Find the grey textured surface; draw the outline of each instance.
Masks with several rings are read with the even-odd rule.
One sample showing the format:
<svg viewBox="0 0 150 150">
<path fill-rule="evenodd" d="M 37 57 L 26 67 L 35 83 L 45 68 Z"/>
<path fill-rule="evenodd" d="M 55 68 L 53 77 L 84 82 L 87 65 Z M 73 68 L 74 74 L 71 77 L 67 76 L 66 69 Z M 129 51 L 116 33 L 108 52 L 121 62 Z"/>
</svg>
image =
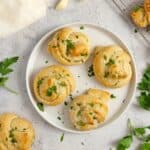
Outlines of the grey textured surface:
<svg viewBox="0 0 150 150">
<path fill-rule="evenodd" d="M 109 148 L 114 146 L 117 140 L 126 134 L 127 130 L 126 126 L 127 118 L 131 118 L 136 125 L 150 125 L 149 112 L 145 111 L 141 109 L 137 106 L 136 97 L 133 100 L 133 102 L 129 108 L 119 119 L 103 130 L 99 130 L 93 133 L 80 135 L 77 134 L 65 133 L 64 140 L 63 142 L 60 142 L 60 137 L 63 132 L 53 127 L 44 121 L 37 113 L 34 109 L 30 102 L 26 91 L 25 82 L 25 71 L 28 58 L 34 46 L 43 35 L 50 30 L 57 26 L 67 23 L 77 21 L 84 21 L 92 23 L 96 23 L 105 28 L 108 29 L 120 37 L 127 45 L 131 50 L 136 60 L 137 66 L 138 76 L 138 80 L 140 79 L 142 71 L 148 62 L 150 62 L 150 48 L 142 40 L 138 35 L 134 33 L 134 28 L 130 27 L 121 17 L 119 13 L 113 5 L 111 0 L 85 0 L 80 2 L 77 0 L 72 0 L 66 10 L 59 12 L 56 11 L 52 8 L 50 6 L 46 16 L 37 22 L 28 27 L 21 31 L 5 39 L 0 39 L 0 59 L 11 56 L 17 55 L 21 58 L 16 66 L 15 64 L 15 71 L 11 75 L 8 85 L 17 91 L 18 91 L 19 95 L 15 95 L 10 93 L 3 89 L 0 89 L 0 113 L 7 112 L 14 112 L 18 114 L 31 120 L 36 131 L 36 139 L 32 150 L 100 150 L 109 150 Z M 138 142 L 135 142 L 132 149 L 136 149 Z M 84 141 L 84 145 L 80 144 Z"/>
</svg>

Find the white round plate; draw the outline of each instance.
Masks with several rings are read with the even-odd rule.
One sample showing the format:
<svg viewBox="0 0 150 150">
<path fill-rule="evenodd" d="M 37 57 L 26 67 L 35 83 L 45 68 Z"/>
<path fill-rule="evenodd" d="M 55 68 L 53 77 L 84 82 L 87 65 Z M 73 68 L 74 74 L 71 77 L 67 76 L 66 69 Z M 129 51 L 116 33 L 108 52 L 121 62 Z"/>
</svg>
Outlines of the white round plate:
<svg viewBox="0 0 150 150">
<path fill-rule="evenodd" d="M 63 103 L 57 106 L 44 106 L 44 112 L 40 111 L 37 106 L 37 102 L 33 92 L 33 80 L 36 73 L 41 69 L 46 66 L 57 64 L 61 65 L 48 53 L 47 48 L 48 43 L 55 32 L 61 28 L 66 27 L 70 27 L 76 30 L 84 33 L 89 36 L 91 43 L 91 53 L 96 45 L 106 45 L 115 44 L 119 45 L 124 49 L 131 55 L 127 47 L 123 43 L 119 38 L 109 31 L 98 26 L 98 25 L 83 23 L 71 23 L 73 24 L 68 24 L 57 28 L 51 31 L 44 36 L 37 44 L 33 50 L 30 56 L 27 67 L 26 74 L 26 83 L 28 94 L 32 103 L 36 110 L 47 122 L 56 127 L 63 130 L 75 133 L 84 133 L 90 131 L 79 131 L 73 128 L 73 126 L 70 122 L 68 113 L 69 107 L 69 103 L 71 102 L 70 97 L 66 98 L 68 104 L 67 106 Z M 134 94 L 136 85 L 136 73 L 135 64 L 132 56 L 131 56 L 132 60 L 131 64 L 132 66 L 133 74 L 132 79 L 128 85 L 122 88 L 113 89 L 107 88 L 101 85 L 96 81 L 94 77 L 88 77 L 88 69 L 92 62 L 92 54 L 87 62 L 81 65 L 73 66 L 64 66 L 70 69 L 74 76 L 76 81 L 77 86 L 74 92 L 72 93 L 73 97 L 85 92 L 89 88 L 97 88 L 101 89 L 106 90 L 115 95 L 117 99 L 111 99 L 108 104 L 109 104 L 109 114 L 106 121 L 97 128 L 101 129 L 115 120 L 126 110 Z M 81 26 L 84 26 L 84 29 L 80 29 Z M 60 116 L 61 120 L 58 119 Z M 45 62 L 48 61 L 48 63 Z"/>
</svg>

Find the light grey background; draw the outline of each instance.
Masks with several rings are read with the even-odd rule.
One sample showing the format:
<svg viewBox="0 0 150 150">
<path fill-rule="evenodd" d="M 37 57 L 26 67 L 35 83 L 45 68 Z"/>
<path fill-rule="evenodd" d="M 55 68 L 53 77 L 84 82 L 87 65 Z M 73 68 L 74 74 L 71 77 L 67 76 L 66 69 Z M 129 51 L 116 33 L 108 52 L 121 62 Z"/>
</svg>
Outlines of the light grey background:
<svg viewBox="0 0 150 150">
<path fill-rule="evenodd" d="M 4 89 L 0 88 L 0 113 L 7 112 L 14 112 L 23 117 L 27 118 L 32 122 L 36 132 L 36 137 L 35 142 L 33 146 L 33 150 L 109 150 L 110 147 L 114 147 L 118 139 L 126 135 L 127 131 L 127 118 L 131 118 L 135 125 L 139 126 L 142 125 L 150 125 L 149 112 L 145 111 L 138 107 L 136 100 L 136 96 L 133 100 L 133 102 L 127 111 L 116 121 L 102 130 L 99 130 L 93 133 L 80 135 L 77 134 L 65 133 L 64 140 L 63 142 L 60 142 L 60 138 L 63 132 L 53 127 L 44 121 L 38 114 L 32 106 L 26 91 L 25 80 L 25 71 L 28 58 L 34 46 L 45 33 L 59 25 L 76 21 L 85 21 L 91 23 L 96 23 L 118 35 L 131 50 L 136 60 L 138 75 L 138 82 L 143 70 L 150 61 L 150 48 L 140 37 L 138 33 L 134 33 L 134 27 L 128 25 L 119 13 L 116 7 L 114 7 L 111 0 L 70 0 L 68 8 L 63 11 L 55 11 L 52 7 L 55 2 L 54 0 L 47 12 L 47 16 L 44 17 L 37 22 L 31 25 L 25 29 L 5 39 L 0 39 L 0 60 L 4 59 L 4 58 L 16 55 L 20 57 L 19 62 L 14 66 L 15 70 L 10 76 L 11 76 L 7 84 L 12 88 L 17 91 L 18 91 L 19 95 L 15 95 L 10 93 Z M 138 145 L 137 140 L 131 149 L 136 150 Z M 80 144 L 84 141 L 84 145 Z M 135 94 L 138 95 L 138 92 Z"/>
</svg>

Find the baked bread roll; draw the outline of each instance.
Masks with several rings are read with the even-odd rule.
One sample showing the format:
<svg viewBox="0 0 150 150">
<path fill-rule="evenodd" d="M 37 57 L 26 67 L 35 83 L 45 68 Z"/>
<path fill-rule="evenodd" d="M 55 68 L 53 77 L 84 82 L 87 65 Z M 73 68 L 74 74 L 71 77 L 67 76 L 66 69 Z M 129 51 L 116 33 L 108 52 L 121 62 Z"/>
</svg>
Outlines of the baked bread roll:
<svg viewBox="0 0 150 150">
<path fill-rule="evenodd" d="M 150 0 L 144 0 L 144 8 L 148 17 L 148 20 L 150 26 Z"/>
<path fill-rule="evenodd" d="M 132 19 L 135 24 L 139 27 L 144 28 L 142 27 L 147 27 L 149 25 L 148 16 L 144 8 L 142 7 L 144 6 L 139 6 L 138 8 L 132 11 L 131 16 Z"/>
<path fill-rule="evenodd" d="M 75 98 L 72 102 L 70 108 L 70 117 L 71 121 L 76 129 L 81 130 L 90 130 L 96 128 L 100 123 L 104 122 L 107 116 L 108 112 L 107 100 L 110 98 L 110 94 L 108 92 L 96 89 L 89 89 L 86 93 Z"/>
<path fill-rule="evenodd" d="M 75 88 L 75 81 L 70 71 L 62 66 L 54 65 L 47 67 L 38 72 L 36 76 L 35 77 L 33 87 L 34 85 L 34 92 L 36 97 L 38 101 L 44 104 L 51 105 L 57 105 L 64 101 L 64 100 Z"/>
<path fill-rule="evenodd" d="M 11 113 L 5 113 L 0 115 L 0 150 L 30 150 L 32 145 L 34 141 L 35 135 L 34 130 L 30 122 L 22 118 L 21 118 L 15 114 Z"/>
<path fill-rule="evenodd" d="M 148 27 L 146 26 L 150 25 L 150 0 L 144 0 L 144 6 L 140 6 L 134 7 L 136 8 L 132 11 L 131 16 L 132 19 L 135 24 L 140 27 Z"/>
<path fill-rule="evenodd" d="M 65 65 L 75 65 L 84 63 L 88 58 L 89 56 L 89 41 L 88 37 L 84 34 L 80 32 L 76 32 L 70 28 L 64 28 L 56 32 L 56 33 L 53 37 L 51 41 L 49 42 L 48 46 L 48 50 L 57 61 Z"/>
<path fill-rule="evenodd" d="M 95 75 L 96 79 L 101 83 L 107 87 L 115 88 L 124 86 L 125 85 L 131 80 L 132 74 L 132 70 L 130 62 L 131 62 L 131 59 L 128 53 L 126 52 L 120 47 L 116 45 L 110 45 L 112 46 L 100 47 L 96 47 L 95 54 L 93 62 L 93 68 Z"/>
</svg>

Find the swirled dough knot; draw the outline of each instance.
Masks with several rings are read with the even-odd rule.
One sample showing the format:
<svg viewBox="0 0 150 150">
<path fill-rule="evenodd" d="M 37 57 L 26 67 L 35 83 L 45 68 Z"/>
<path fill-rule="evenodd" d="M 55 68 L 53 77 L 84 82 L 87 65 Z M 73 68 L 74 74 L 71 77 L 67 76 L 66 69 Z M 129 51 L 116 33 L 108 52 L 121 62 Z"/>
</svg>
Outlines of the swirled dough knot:
<svg viewBox="0 0 150 150">
<path fill-rule="evenodd" d="M 131 17 L 133 21 L 137 26 L 142 27 L 148 27 L 146 26 L 150 25 L 150 0 L 145 0 L 144 2 L 144 6 L 136 6 L 131 13 Z"/>
<path fill-rule="evenodd" d="M 100 89 L 89 89 L 86 93 L 75 98 L 71 104 L 70 109 L 70 115 L 71 121 L 76 129 L 83 130 L 88 130 L 96 128 L 100 123 L 104 122 L 107 116 L 108 112 L 107 100 L 110 98 L 110 94 L 108 92 L 99 90 Z"/>
<path fill-rule="evenodd" d="M 56 60 L 65 65 L 75 65 L 84 63 L 88 58 L 89 56 L 89 41 L 88 37 L 84 34 L 80 32 L 75 32 L 73 29 L 69 28 L 64 28 L 55 33 L 55 34 L 52 39 L 49 43 L 48 46 L 48 50 Z"/>
<path fill-rule="evenodd" d="M 95 54 L 93 62 L 93 67 L 96 79 L 105 86 L 114 88 L 123 86 L 129 82 L 132 76 L 132 70 L 131 65 L 130 63 L 131 59 L 128 53 L 126 52 L 120 47 L 116 45 L 110 45 L 112 46 L 101 47 L 97 47 L 95 51 Z"/>
<path fill-rule="evenodd" d="M 0 150 L 30 150 L 35 138 L 34 130 L 31 123 L 28 121 L 22 118 L 21 118 L 15 114 L 11 113 L 5 113 L 0 115 Z"/>
<path fill-rule="evenodd" d="M 148 17 L 148 20 L 150 26 L 150 0 L 145 0 L 144 3 L 144 8 Z"/>
<path fill-rule="evenodd" d="M 57 105 L 64 101 L 64 100 L 75 88 L 75 81 L 70 71 L 67 69 L 61 66 L 55 65 L 51 66 L 50 66 L 43 69 L 35 76 L 34 83 L 34 92 L 36 97 L 38 101 L 48 105 Z"/>
</svg>

